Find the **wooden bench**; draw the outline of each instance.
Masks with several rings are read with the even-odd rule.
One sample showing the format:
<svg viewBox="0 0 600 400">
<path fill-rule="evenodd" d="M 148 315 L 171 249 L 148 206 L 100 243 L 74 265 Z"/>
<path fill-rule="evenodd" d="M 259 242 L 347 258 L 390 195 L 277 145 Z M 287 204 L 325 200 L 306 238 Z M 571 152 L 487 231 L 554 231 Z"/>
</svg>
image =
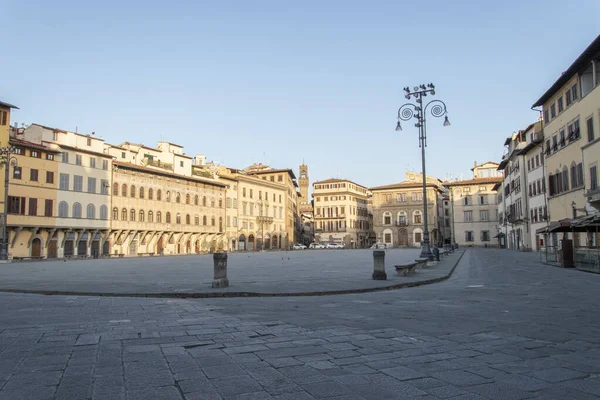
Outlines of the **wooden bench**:
<svg viewBox="0 0 600 400">
<path fill-rule="evenodd" d="M 37 260 L 44 259 L 44 257 L 42 256 L 28 256 L 26 257 L 13 257 L 13 260 L 19 261 L 30 260 Z"/>
<path fill-rule="evenodd" d="M 153 256 L 156 254 L 152 252 L 148 252 L 146 253 L 137 253 L 138 256 Z"/>
<path fill-rule="evenodd" d="M 418 264 L 417 262 L 413 262 L 415 263 L 411 263 L 395 265 L 395 268 L 398 274 L 401 275 L 406 276 L 414 273 Z"/>
</svg>

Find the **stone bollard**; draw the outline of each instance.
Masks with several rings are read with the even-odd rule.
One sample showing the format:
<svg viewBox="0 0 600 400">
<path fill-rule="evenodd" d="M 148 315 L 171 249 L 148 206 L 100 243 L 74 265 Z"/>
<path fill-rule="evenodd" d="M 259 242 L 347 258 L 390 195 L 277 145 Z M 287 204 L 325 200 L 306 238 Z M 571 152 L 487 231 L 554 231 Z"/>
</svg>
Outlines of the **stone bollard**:
<svg viewBox="0 0 600 400">
<path fill-rule="evenodd" d="M 440 254 L 439 249 L 438 247 L 434 247 L 432 250 L 433 257 L 434 261 L 440 261 Z"/>
<path fill-rule="evenodd" d="M 378 250 L 373 251 L 374 270 L 372 275 L 372 279 L 377 280 L 387 280 L 387 275 L 385 271 L 385 251 Z"/>
<path fill-rule="evenodd" d="M 214 268 L 214 276 L 212 284 L 212 288 L 226 288 L 230 285 L 227 276 L 227 252 L 217 252 L 213 254 Z"/>
</svg>

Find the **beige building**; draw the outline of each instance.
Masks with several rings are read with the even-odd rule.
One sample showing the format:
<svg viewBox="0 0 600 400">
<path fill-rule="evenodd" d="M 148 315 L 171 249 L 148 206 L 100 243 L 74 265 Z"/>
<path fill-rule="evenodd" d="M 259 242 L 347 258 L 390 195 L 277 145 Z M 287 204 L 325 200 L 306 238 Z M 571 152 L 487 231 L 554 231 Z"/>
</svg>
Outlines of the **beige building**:
<svg viewBox="0 0 600 400">
<path fill-rule="evenodd" d="M 110 228 L 109 210 L 111 209 L 111 198 L 110 194 L 112 157 L 104 153 L 104 140 L 92 134 L 86 135 L 32 123 L 22 134 L 24 140 L 38 144 L 44 144 L 60 153 L 57 178 L 58 190 L 56 197 L 57 208 L 56 223 L 57 257 L 87 256 L 99 256 L 110 252 L 107 240 Z"/>
<path fill-rule="evenodd" d="M 574 213 L 584 214 L 597 212 L 600 207 L 600 190 L 598 186 L 598 165 L 600 161 L 600 90 L 598 86 L 600 82 L 600 37 L 599 35 L 535 103 L 533 107 L 542 106 L 544 125 L 544 147 L 546 175 L 546 183 L 548 198 L 548 217 L 551 222 L 573 217 Z M 574 234 L 575 246 L 588 244 L 583 242 L 583 235 Z M 558 236 L 554 234 L 549 245 L 558 246 Z"/>
<path fill-rule="evenodd" d="M 315 237 L 315 241 L 323 244 L 328 243 L 335 243 L 344 244 L 346 248 L 362 248 L 367 247 L 372 227 L 369 222 L 368 203 L 371 193 L 368 188 L 348 180 L 340 179 L 328 179 L 313 183 Z"/>
<path fill-rule="evenodd" d="M 7 147 L 9 143 L 9 139 L 11 127 L 11 110 L 19 108 L 11 104 L 0 101 L 0 147 Z M 4 172 L 0 172 L 0 210 L 3 216 L 5 211 L 4 207 L 5 183 L 4 181 L 5 177 Z M 2 231 L 0 228 L 0 236 L 2 235 Z"/>
<path fill-rule="evenodd" d="M 449 190 L 450 211 L 452 242 L 464 246 L 497 247 L 499 242 L 495 239 L 498 233 L 498 213 L 496 185 L 504 180 L 498 170 L 499 163 L 487 162 L 480 165 L 475 165 L 473 169 L 473 178 L 468 180 L 459 180 L 443 182 Z"/>
<path fill-rule="evenodd" d="M 423 187 L 422 174 L 406 171 L 406 181 L 396 184 L 388 185 L 371 188 L 373 199 L 373 224 L 377 242 L 384 243 L 393 247 L 420 247 L 424 234 Z M 444 189 L 440 180 L 436 178 L 427 177 L 426 182 L 428 206 L 428 228 L 430 236 L 430 244 L 433 245 L 443 240 L 443 233 L 441 229 L 443 225 L 443 195 Z"/>
<path fill-rule="evenodd" d="M 16 162 L 11 164 L 9 176 L 8 211 L 8 225 L 7 229 L 9 240 L 8 252 L 13 259 L 33 257 L 38 258 L 56 258 L 58 254 L 57 228 L 56 230 L 57 203 L 58 151 L 41 144 L 37 144 L 13 137 L 10 141 L 10 145 L 14 147 L 15 153 L 13 157 Z"/>
</svg>

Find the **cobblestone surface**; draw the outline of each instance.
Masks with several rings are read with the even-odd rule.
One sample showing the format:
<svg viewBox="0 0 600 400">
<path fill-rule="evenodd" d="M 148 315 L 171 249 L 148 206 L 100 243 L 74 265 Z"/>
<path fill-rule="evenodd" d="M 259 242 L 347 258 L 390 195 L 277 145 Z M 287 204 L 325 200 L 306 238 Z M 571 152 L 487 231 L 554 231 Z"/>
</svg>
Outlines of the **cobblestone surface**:
<svg viewBox="0 0 600 400">
<path fill-rule="evenodd" d="M 540 265 L 535 254 L 518 253 L 489 249 L 468 249 L 452 277 L 443 283 L 395 291 L 323 297 L 224 299 L 168 299 L 0 294 L 0 400 L 73 399 L 158 399 L 162 400 L 233 399 L 591 399 L 600 398 L 600 310 L 596 300 L 600 276 Z"/>
</svg>

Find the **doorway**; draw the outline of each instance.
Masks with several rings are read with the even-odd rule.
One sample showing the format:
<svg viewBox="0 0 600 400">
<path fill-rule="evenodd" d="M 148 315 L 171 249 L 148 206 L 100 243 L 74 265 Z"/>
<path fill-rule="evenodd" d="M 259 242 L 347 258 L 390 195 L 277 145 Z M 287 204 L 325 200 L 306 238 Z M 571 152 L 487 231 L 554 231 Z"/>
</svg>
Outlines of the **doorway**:
<svg viewBox="0 0 600 400">
<path fill-rule="evenodd" d="M 404 229 L 400 229 L 398 233 L 398 243 L 400 247 L 407 247 L 408 245 L 408 235 L 407 230 L 403 228 Z"/>
<path fill-rule="evenodd" d="M 35 238 L 34 240 L 33 238 L 32 245 L 31 256 L 34 257 L 41 257 L 41 241 L 39 238 Z"/>
</svg>

